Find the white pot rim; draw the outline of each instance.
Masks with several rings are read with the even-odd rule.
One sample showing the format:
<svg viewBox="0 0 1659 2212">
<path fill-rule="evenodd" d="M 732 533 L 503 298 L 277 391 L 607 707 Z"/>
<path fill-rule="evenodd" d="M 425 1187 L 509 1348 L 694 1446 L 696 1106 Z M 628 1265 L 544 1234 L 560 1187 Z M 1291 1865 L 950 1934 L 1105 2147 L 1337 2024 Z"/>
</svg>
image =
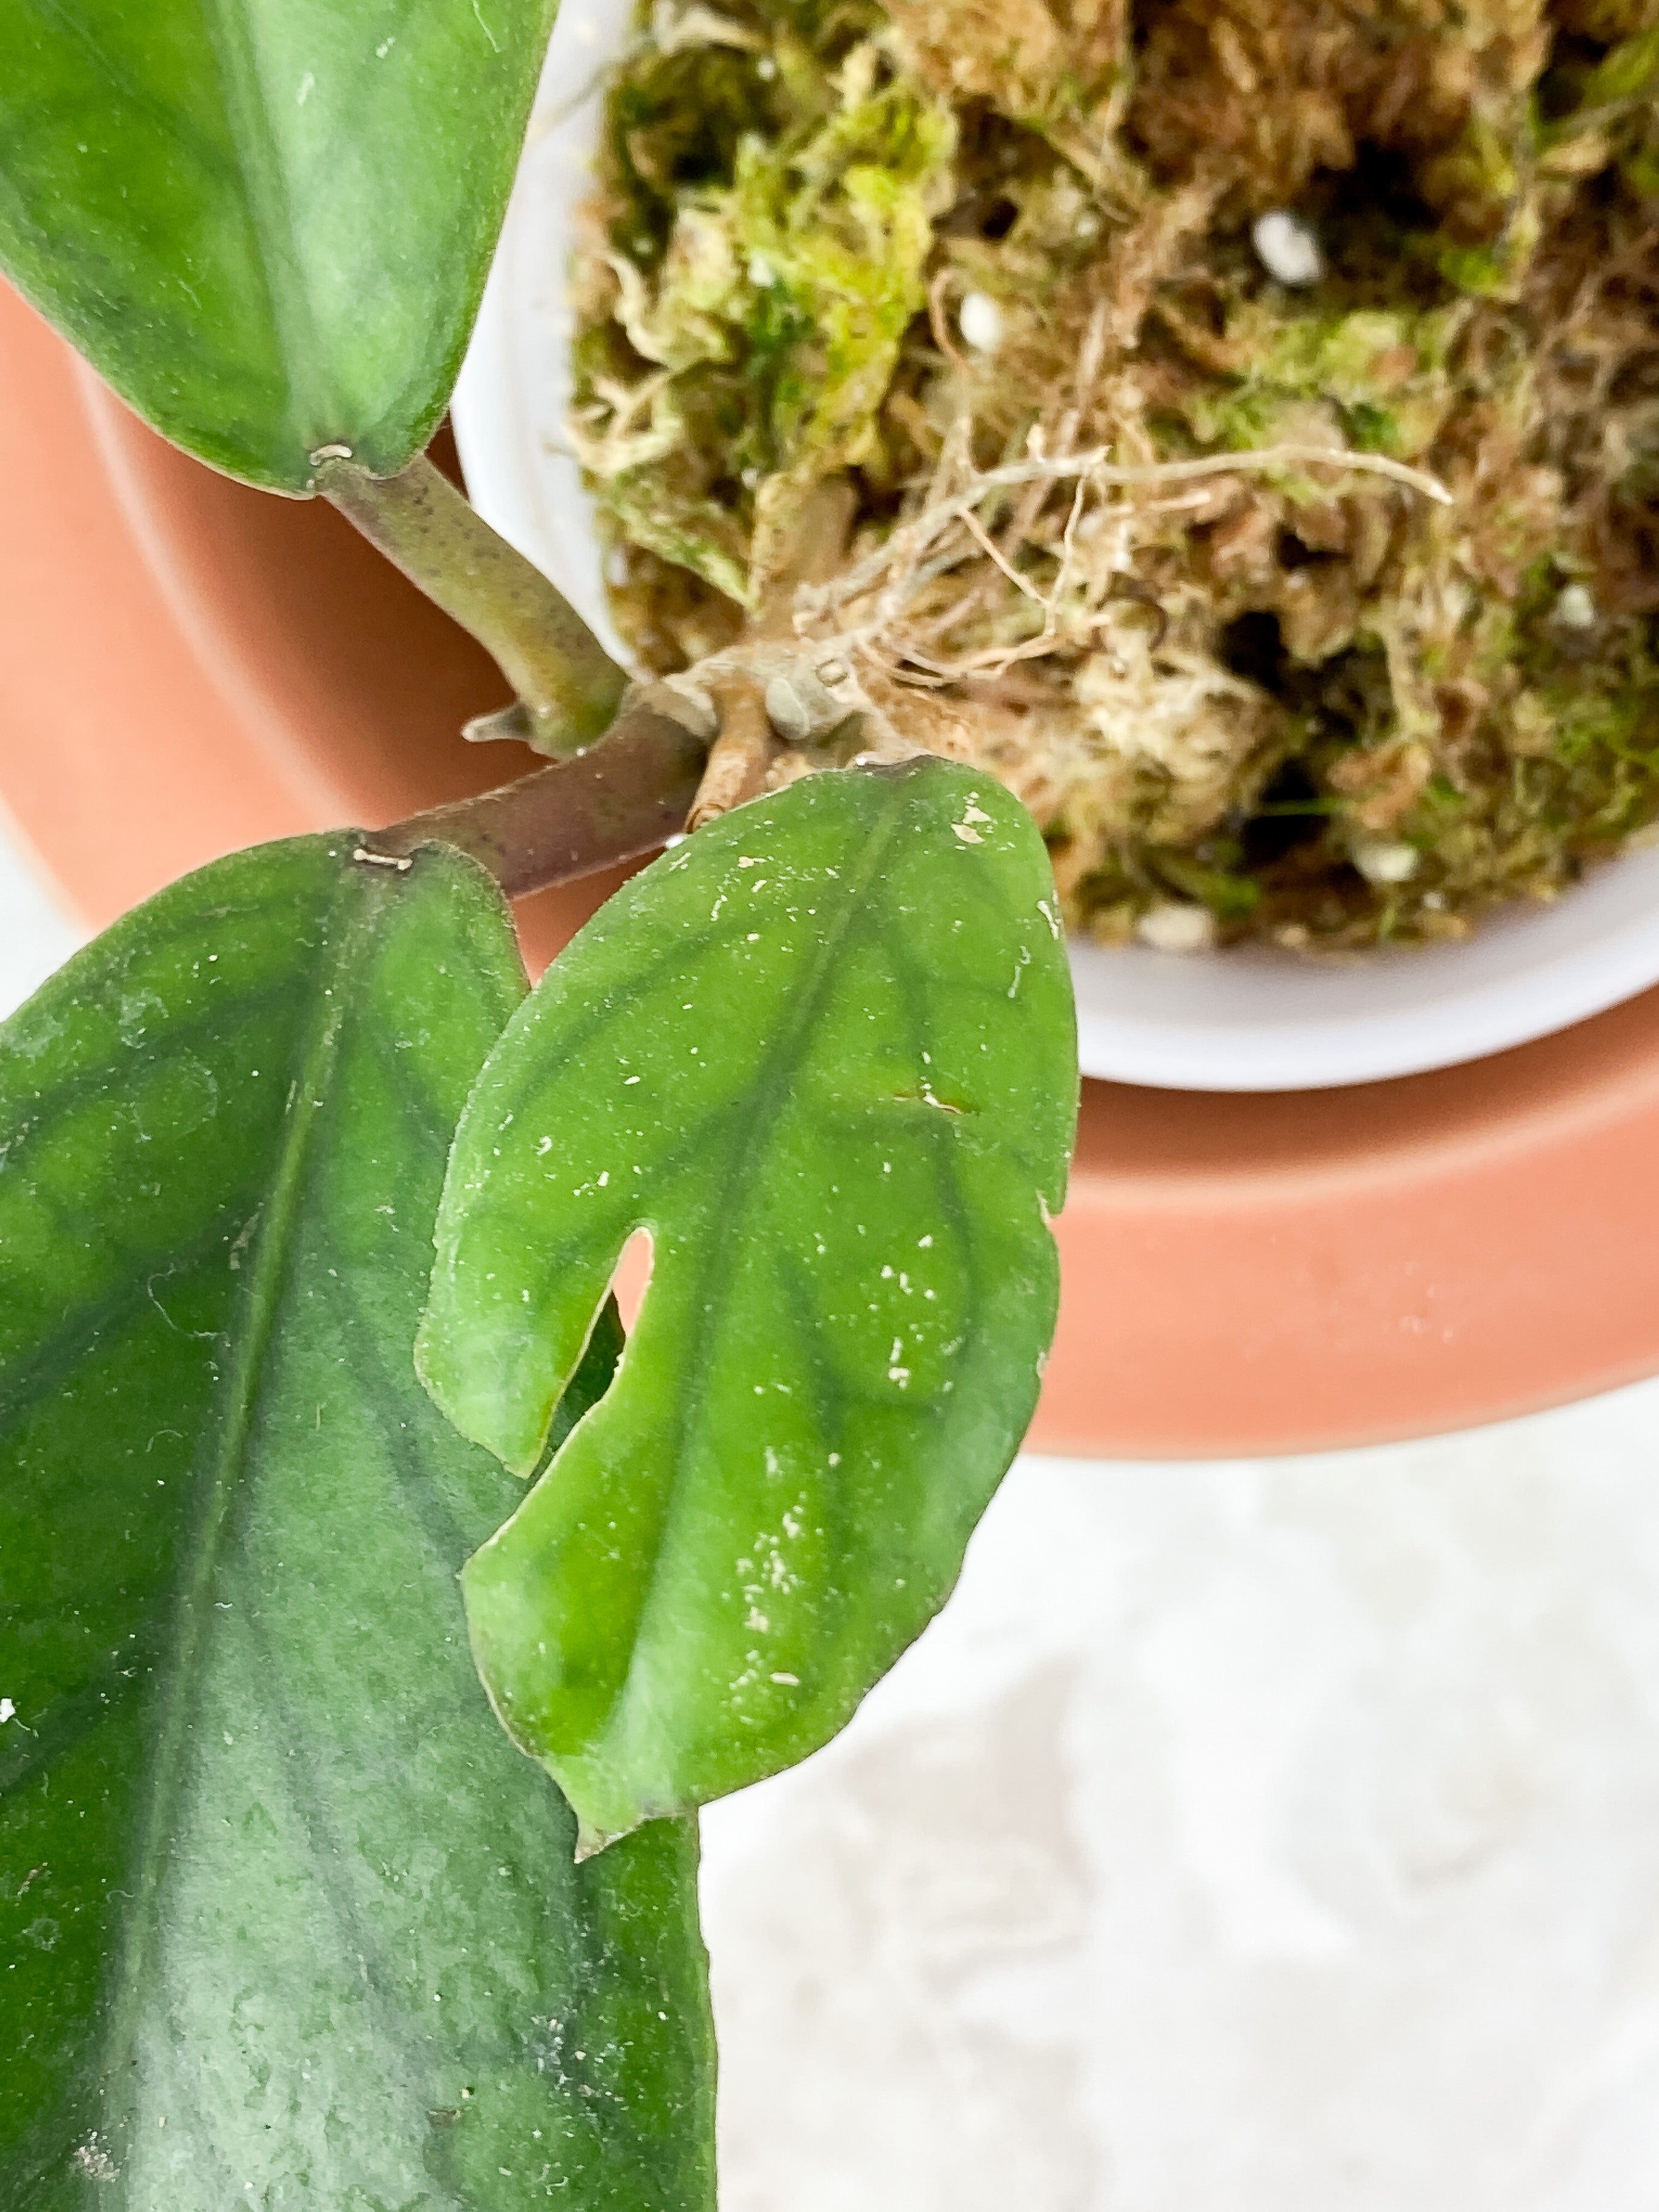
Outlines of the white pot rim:
<svg viewBox="0 0 1659 2212">
<path fill-rule="evenodd" d="M 1403 1077 L 1486 1057 L 1568 1027 L 1659 983 L 1659 850 L 1634 852 L 1601 867 L 1557 903 L 1513 908 L 1491 919 L 1468 941 L 1325 962 L 1256 946 L 1188 956 L 1073 945 L 1082 1068 L 1086 1075 L 1152 1087 L 1229 1092 L 1322 1089 Z M 451 414 L 470 492 L 488 520 L 549 574 L 619 658 L 627 658 L 609 617 L 591 506 L 562 439 L 573 323 L 565 287 L 576 209 L 588 190 L 604 67 L 622 50 L 633 26 L 633 0 L 567 0 L 559 13 L 519 176 Z"/>
</svg>

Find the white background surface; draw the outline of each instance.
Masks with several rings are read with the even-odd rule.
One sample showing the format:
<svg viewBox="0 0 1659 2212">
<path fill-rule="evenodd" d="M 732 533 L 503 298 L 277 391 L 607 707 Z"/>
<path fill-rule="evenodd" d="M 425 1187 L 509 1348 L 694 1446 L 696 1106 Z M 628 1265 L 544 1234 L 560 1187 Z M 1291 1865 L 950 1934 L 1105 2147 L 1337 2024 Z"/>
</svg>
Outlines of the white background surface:
<svg viewBox="0 0 1659 2212">
<path fill-rule="evenodd" d="M 40 984 L 76 945 L 81 934 L 61 912 L 27 860 L 12 825 L 0 808 L 0 1018 L 7 1014 Z"/>
<path fill-rule="evenodd" d="M 953 1604 L 837 1743 L 804 1767 L 708 1815 L 704 1892 L 721 2034 L 724 2212 L 1656 2212 L 1659 2179 L 1659 1383 L 1507 1428 L 1425 1445 L 1272 1463 L 1146 1466 L 1021 1462 L 981 1528 Z M 0 1009 L 11 1005 L 69 950 L 74 936 L 0 832 Z"/>
</svg>

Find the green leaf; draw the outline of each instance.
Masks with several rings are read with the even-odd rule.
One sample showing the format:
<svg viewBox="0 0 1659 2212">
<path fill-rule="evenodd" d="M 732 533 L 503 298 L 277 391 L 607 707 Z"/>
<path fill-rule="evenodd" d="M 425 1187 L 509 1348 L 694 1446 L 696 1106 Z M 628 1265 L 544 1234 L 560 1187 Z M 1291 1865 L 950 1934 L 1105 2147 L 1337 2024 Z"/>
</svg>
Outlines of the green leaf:
<svg viewBox="0 0 1659 2212">
<path fill-rule="evenodd" d="M 0 2083 L 0 2202 L 11 2212 L 225 2212 L 232 2205 L 453 2212 L 681 2212 L 709 2203 L 709 2029 L 689 1823 L 646 1831 L 628 1859 L 577 1869 L 569 1809 L 496 1726 L 469 1659 L 456 1568 L 514 1501 L 511 1479 L 441 1421 L 415 1380 L 410 1357 L 447 1140 L 472 1077 L 524 987 L 500 899 L 471 862 L 428 847 L 405 873 L 353 865 L 339 837 L 276 845 L 215 865 L 164 894 L 81 955 L 0 1034 L 0 1972 L 6 2033 Z"/>
<path fill-rule="evenodd" d="M 626 1239 L 648 1228 L 655 1261 L 642 1313 L 609 1395 L 575 1429 L 515 1516 L 466 1565 L 466 1603 L 479 1668 L 508 1729 L 554 1772 L 582 1819 L 585 1846 L 746 1784 L 825 1742 L 949 1594 L 968 1537 L 1027 1428 L 1055 1316 L 1058 1267 L 1046 1216 L 1060 1203 L 1079 1091 L 1070 984 L 1045 849 L 1024 810 L 993 781 L 938 762 L 811 778 L 704 829 L 619 892 L 556 963 L 493 1051 L 462 1120 L 438 1218 L 438 1265 L 416 1364 L 450 1418 L 522 1474 L 532 1471 Z"/>
<path fill-rule="evenodd" d="M 314 451 L 342 444 L 375 474 L 397 471 L 425 446 L 446 405 L 482 291 L 556 0 L 0 0 L 0 267 L 142 415 L 184 447 L 235 475 L 289 492 L 308 489 Z"/>
</svg>

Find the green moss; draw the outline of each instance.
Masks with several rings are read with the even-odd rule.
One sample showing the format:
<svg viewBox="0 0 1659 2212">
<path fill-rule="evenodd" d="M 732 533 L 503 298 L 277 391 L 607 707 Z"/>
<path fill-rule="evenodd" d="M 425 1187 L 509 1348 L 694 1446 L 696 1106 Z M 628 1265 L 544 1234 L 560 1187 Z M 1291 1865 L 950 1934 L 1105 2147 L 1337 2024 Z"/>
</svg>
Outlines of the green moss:
<svg viewBox="0 0 1659 2212">
<path fill-rule="evenodd" d="M 739 22 L 752 47 L 699 46 L 661 55 L 647 46 L 611 92 L 605 180 L 617 294 L 611 334 L 598 349 L 578 349 L 579 410 L 597 434 L 586 452 L 601 499 L 632 542 L 687 567 L 731 599 L 749 604 L 769 538 L 813 478 L 859 460 L 868 447 L 908 325 L 923 305 L 933 216 L 949 199 L 957 126 L 950 108 L 901 77 L 877 39 L 879 20 L 870 9 L 794 8 Z M 614 341 L 618 328 L 638 360 L 670 371 L 670 386 L 653 402 L 650 449 L 604 443 L 617 384 L 637 382 Z"/>
<path fill-rule="evenodd" d="M 1448 512 L 1385 484 L 1309 469 L 1255 473 L 1139 535 L 1127 580 L 1169 618 L 1171 690 L 1203 665 L 1244 678 L 1249 732 L 1224 786 L 1166 724 L 1142 756 L 1119 716 L 1079 726 L 1026 785 L 1064 861 L 1067 913 L 1114 939 L 1170 893 L 1206 904 L 1227 937 L 1273 935 L 1335 947 L 1446 935 L 1507 896 L 1549 897 L 1659 811 L 1659 676 L 1642 574 L 1659 472 L 1659 425 L 1618 352 L 1641 346 L 1653 267 L 1601 295 L 1583 283 L 1599 254 L 1633 260 L 1659 180 L 1659 35 L 1642 0 L 1575 1 L 1568 29 L 1528 82 L 1529 34 L 1510 0 L 1392 0 L 1375 20 L 1304 0 L 1227 8 L 1261 88 L 1247 101 L 1216 56 L 1213 0 L 1133 0 L 1118 52 L 1052 9 L 1030 53 L 1016 51 L 1025 0 L 902 0 L 896 32 L 871 0 L 720 0 L 742 43 L 660 52 L 647 31 L 612 89 L 604 178 L 605 238 L 623 274 L 586 260 L 578 421 L 599 501 L 630 556 L 622 618 L 659 666 L 710 650 L 759 599 L 789 522 L 814 478 L 847 474 L 866 544 L 915 507 L 951 422 L 967 410 L 981 466 L 1060 433 L 1092 318 L 1117 329 L 1075 434 L 1145 459 L 1335 440 L 1431 469 L 1456 495 Z M 1320 230 L 1328 270 L 1306 289 L 1270 282 L 1249 240 L 1252 212 L 1291 204 Z M 1370 128 L 1379 53 L 1437 47 L 1425 76 L 1442 107 Z M 1041 617 L 1012 583 L 987 576 L 955 651 L 1029 643 Z M 949 323 L 969 289 L 1000 303 L 1006 338 L 994 357 L 937 345 L 926 307 L 937 283 Z M 1346 100 L 1354 167 L 1342 171 L 1339 133 L 1298 152 L 1314 80 Z M 1091 631 L 1053 659 L 1020 663 L 1019 684 L 1060 703 L 1093 646 Z M 1351 858 L 1379 838 L 1420 854 L 1407 883 L 1379 889 Z M 1214 788 L 1178 845 L 1159 811 L 1184 774 Z M 1026 580 L 1054 581 L 1058 526 L 1014 550 Z M 1552 336 L 1575 311 L 1574 363 L 1551 363 Z M 984 517 L 1009 528 L 1016 500 Z"/>
<path fill-rule="evenodd" d="M 1650 99 L 1659 88 L 1659 26 L 1614 46 L 1584 81 L 1580 104 L 1588 110 Z"/>
<path fill-rule="evenodd" d="M 1447 282 L 1472 298 L 1506 301 L 1514 297 L 1523 257 L 1510 240 L 1503 240 L 1491 245 L 1474 246 L 1447 240 L 1437 241 L 1434 249 L 1434 264 Z"/>
<path fill-rule="evenodd" d="M 1209 864 L 1177 850 L 1158 848 L 1148 851 L 1146 860 L 1153 872 L 1172 890 L 1209 908 L 1224 925 L 1245 921 L 1257 909 L 1262 896 L 1262 886 L 1252 875 Z"/>
</svg>

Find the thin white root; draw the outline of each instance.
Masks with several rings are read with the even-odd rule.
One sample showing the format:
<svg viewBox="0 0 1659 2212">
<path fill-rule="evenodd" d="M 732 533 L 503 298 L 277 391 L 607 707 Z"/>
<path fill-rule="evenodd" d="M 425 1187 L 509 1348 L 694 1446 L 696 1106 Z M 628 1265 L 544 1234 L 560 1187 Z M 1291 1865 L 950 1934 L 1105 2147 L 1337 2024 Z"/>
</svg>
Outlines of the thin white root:
<svg viewBox="0 0 1659 2212">
<path fill-rule="evenodd" d="M 975 474 L 965 490 L 927 506 L 862 561 L 824 585 L 804 586 L 795 596 L 797 623 L 821 616 L 866 592 L 896 565 L 915 563 L 946 530 L 976 512 L 984 501 L 999 491 L 1038 483 L 1081 479 L 1099 489 L 1150 489 L 1245 472 L 1258 472 L 1289 467 L 1322 467 L 1385 477 L 1441 504 L 1451 505 L 1452 495 L 1436 477 L 1387 456 L 1310 444 L 1287 444 L 1172 462 L 1125 465 L 1111 463 L 1107 447 L 1069 454 L 1040 454 Z"/>
</svg>

